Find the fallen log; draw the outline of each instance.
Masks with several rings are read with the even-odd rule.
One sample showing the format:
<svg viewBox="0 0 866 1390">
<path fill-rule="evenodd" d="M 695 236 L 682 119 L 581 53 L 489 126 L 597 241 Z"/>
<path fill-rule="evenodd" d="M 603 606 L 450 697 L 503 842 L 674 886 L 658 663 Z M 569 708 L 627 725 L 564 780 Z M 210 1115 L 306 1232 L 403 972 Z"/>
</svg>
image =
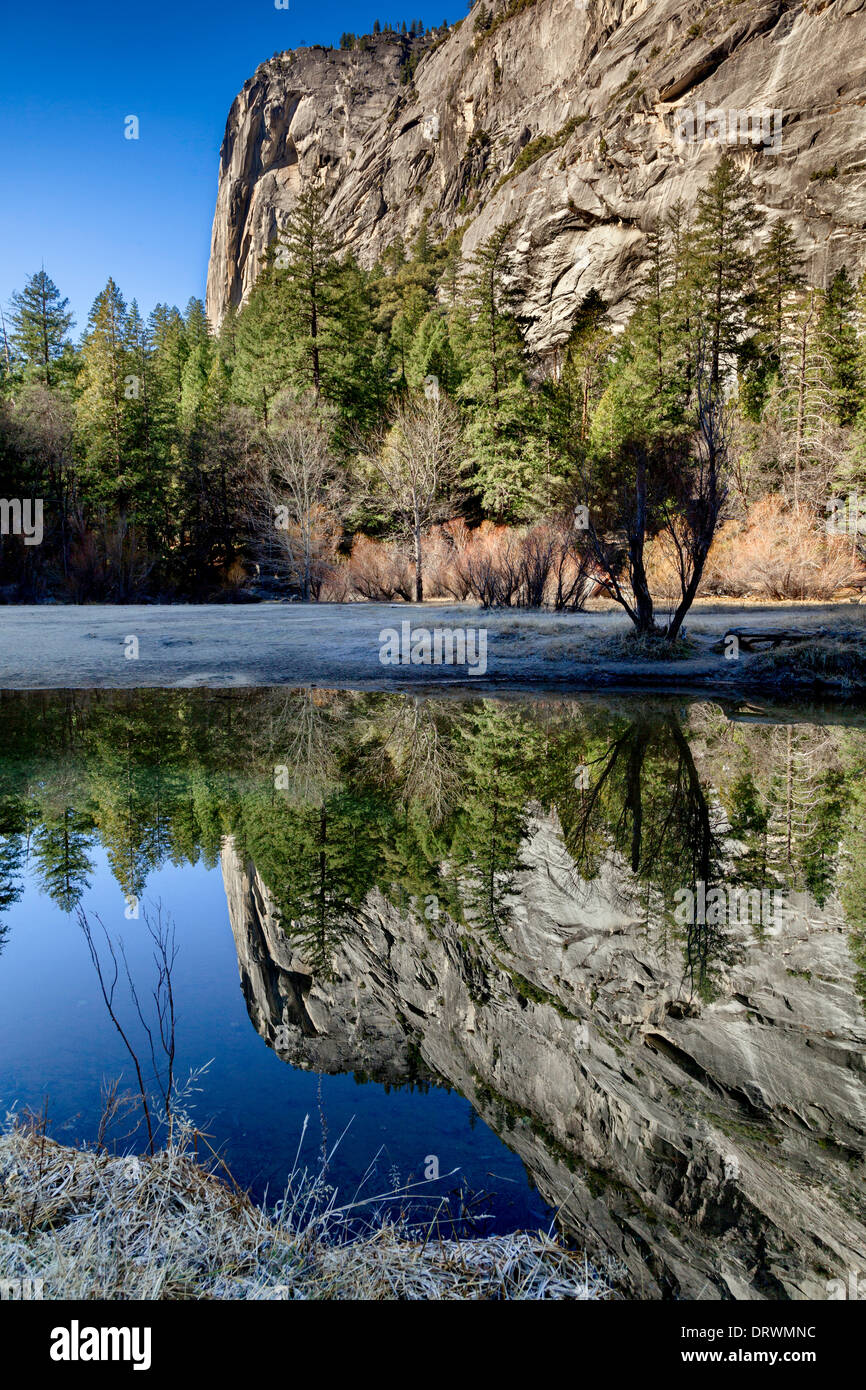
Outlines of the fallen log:
<svg viewBox="0 0 866 1390">
<path fill-rule="evenodd" d="M 759 629 L 739 628 L 728 629 L 723 638 L 712 645 L 711 650 L 715 652 L 724 652 L 731 638 L 735 638 L 741 648 L 747 651 L 757 651 L 767 648 L 774 648 L 784 644 L 796 644 L 817 639 L 825 635 L 825 628 L 812 629 L 770 628 Z"/>
</svg>

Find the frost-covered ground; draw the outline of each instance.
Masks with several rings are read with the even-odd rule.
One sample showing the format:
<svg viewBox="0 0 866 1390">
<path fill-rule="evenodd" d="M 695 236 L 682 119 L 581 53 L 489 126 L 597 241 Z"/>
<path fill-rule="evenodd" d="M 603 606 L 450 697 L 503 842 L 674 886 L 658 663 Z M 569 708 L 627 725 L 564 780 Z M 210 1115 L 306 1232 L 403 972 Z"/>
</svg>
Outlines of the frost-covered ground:
<svg viewBox="0 0 866 1390">
<path fill-rule="evenodd" d="M 635 659 L 621 640 L 630 631 L 626 616 L 612 608 L 568 615 L 522 610 L 485 611 L 469 604 L 288 604 L 141 606 L 11 606 L 0 608 L 0 689 L 301 685 L 383 688 L 406 685 L 533 688 L 551 686 L 637 685 L 731 687 L 747 683 L 756 658 L 744 652 L 734 661 L 711 649 L 729 627 L 850 628 L 866 638 L 866 608 L 852 604 L 722 604 L 710 601 L 695 605 L 686 623 L 689 650 L 678 660 Z M 421 628 L 486 631 L 486 661 L 477 635 L 468 639 L 473 665 L 383 664 L 380 656 L 390 628 L 401 643 L 403 624 L 410 624 L 410 643 Z"/>
</svg>

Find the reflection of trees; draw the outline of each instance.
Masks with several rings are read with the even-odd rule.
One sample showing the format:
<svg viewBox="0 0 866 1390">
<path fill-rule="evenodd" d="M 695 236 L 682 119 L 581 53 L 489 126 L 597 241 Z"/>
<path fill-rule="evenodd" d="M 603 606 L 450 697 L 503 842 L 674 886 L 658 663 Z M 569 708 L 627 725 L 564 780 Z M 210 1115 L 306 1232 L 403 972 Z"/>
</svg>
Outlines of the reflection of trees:
<svg viewBox="0 0 866 1390">
<path fill-rule="evenodd" d="M 73 912 L 88 884 L 88 877 L 93 867 L 88 851 L 93 847 L 94 837 L 91 817 L 78 813 L 72 806 L 65 806 L 58 814 L 46 817 L 34 829 L 32 850 L 41 888 L 67 913 Z"/>
<path fill-rule="evenodd" d="M 462 792 L 449 848 L 450 876 L 463 904 L 478 925 L 500 940 L 505 925 L 507 896 L 513 889 L 515 875 L 520 868 L 520 851 L 527 829 L 529 804 L 543 746 L 541 731 L 525 710 L 518 708 L 499 708 L 487 701 L 465 712 L 458 731 Z"/>
<path fill-rule="evenodd" d="M 171 846 L 171 812 L 177 793 L 169 772 L 177 755 L 178 735 L 172 719 L 159 719 L 159 703 L 150 696 L 138 704 L 129 704 L 97 720 L 94 743 L 95 764 L 89 778 L 92 795 L 97 807 L 95 819 L 114 874 L 124 894 L 141 898 L 148 875 L 169 857 Z"/>
<path fill-rule="evenodd" d="M 0 796 L 0 952 L 8 934 L 8 927 L 2 920 L 7 910 L 23 896 L 23 869 L 26 853 L 26 835 L 28 827 L 27 811 L 21 798 L 13 794 Z"/>
<path fill-rule="evenodd" d="M 21 875 L 24 853 L 21 837 L 17 835 L 1 835 L 0 840 L 0 951 L 8 934 L 8 925 L 2 921 L 2 917 L 10 907 L 20 899 L 23 893 L 23 885 Z"/>
<path fill-rule="evenodd" d="M 351 927 L 353 917 L 369 890 L 379 881 L 387 819 L 374 792 L 363 789 L 333 791 L 318 805 L 287 805 L 278 798 L 268 806 L 261 797 L 246 805 L 241 831 L 244 847 L 273 895 L 276 911 L 285 932 L 312 968 L 328 975 L 335 948 Z"/>
<path fill-rule="evenodd" d="M 454 721 L 449 710 L 442 703 L 408 696 L 396 703 L 391 699 L 374 707 L 369 722 L 365 721 L 360 744 L 367 751 L 367 763 L 372 779 L 377 778 L 408 807 L 412 803 L 420 805 L 433 825 L 440 824 L 451 810 L 460 785 L 459 761 L 454 742 Z"/>
<path fill-rule="evenodd" d="M 745 725 L 725 720 L 718 707 L 705 706 L 692 710 L 690 722 L 693 733 L 706 739 L 708 763 L 730 823 L 731 833 L 742 846 L 736 871 L 750 874 L 754 886 L 783 881 L 793 888 L 805 887 L 822 907 L 833 890 L 838 863 L 838 844 L 855 783 L 841 761 L 843 730 L 836 727 L 794 722 Z M 862 740 L 863 734 L 854 733 L 855 740 Z"/>
<path fill-rule="evenodd" d="M 713 826 L 713 819 L 688 742 L 678 721 L 671 718 L 669 725 L 678 755 L 677 777 L 674 793 L 675 802 L 682 798 L 682 807 L 673 830 L 674 837 L 682 836 L 682 843 L 690 860 L 686 886 L 696 895 L 699 884 L 704 884 L 707 895 L 722 876 L 720 868 L 721 848 L 719 837 Z M 712 976 L 721 964 L 730 964 L 735 950 L 727 934 L 727 923 L 708 922 L 691 922 L 687 928 L 685 946 L 685 965 L 690 987 L 703 996 L 712 993 Z"/>
<path fill-rule="evenodd" d="M 836 731 L 815 726 L 791 725 L 771 729 L 769 736 L 770 753 L 775 770 L 768 788 L 769 798 L 775 805 L 777 827 L 783 838 L 779 845 L 786 875 L 796 874 L 822 905 L 832 887 L 842 810 L 838 795 L 841 785 L 837 760 L 838 741 Z"/>
<path fill-rule="evenodd" d="M 257 743 L 265 748 L 274 766 L 286 766 L 288 778 L 287 797 L 298 804 L 320 805 L 335 777 L 335 742 L 339 729 L 339 722 L 333 719 L 333 701 L 316 690 L 306 690 L 282 696 L 279 703 L 269 707 Z"/>
<path fill-rule="evenodd" d="M 62 906 L 73 906 L 88 880 L 91 837 L 99 832 L 123 891 L 140 896 L 147 875 L 164 861 L 214 863 L 226 834 L 255 862 L 298 946 L 323 968 L 368 890 L 375 884 L 403 910 L 432 897 L 447 915 L 502 936 L 534 805 L 556 814 L 575 865 L 574 891 L 590 893 L 604 869 L 602 890 L 615 907 L 667 941 L 678 928 L 670 908 L 677 889 L 715 885 L 803 884 L 822 903 L 834 887 L 842 853 L 842 897 L 862 922 L 866 890 L 856 885 L 866 856 L 855 825 L 863 816 L 864 734 L 856 730 L 737 724 L 711 703 L 690 706 L 687 723 L 671 712 L 631 713 L 596 705 L 465 703 L 386 694 L 281 691 L 234 694 L 181 691 L 24 697 L 3 701 L 8 738 L 0 770 L 2 900 L 14 901 L 23 835 L 31 843 L 42 884 Z M 681 936 L 691 987 L 705 991 L 728 949 L 722 929 L 698 923 Z M 275 786 L 274 768 L 288 767 L 288 789 Z"/>
<path fill-rule="evenodd" d="M 842 758 L 846 776 L 846 785 L 852 788 L 850 801 L 846 808 L 841 844 L 839 893 L 849 929 L 851 950 L 857 969 L 857 988 L 866 1009 L 866 735 L 849 730 L 842 741 Z"/>
<path fill-rule="evenodd" d="M 566 842 L 578 875 L 585 881 L 596 877 L 604 856 L 613 854 L 625 862 L 631 876 L 620 879 L 618 907 L 638 913 L 643 902 L 649 924 L 652 905 L 660 907 L 659 925 L 665 932 L 669 927 L 671 910 L 678 890 L 689 889 L 697 900 L 699 884 L 707 894 L 722 879 L 721 847 L 714 817 L 680 721 L 674 714 L 642 717 L 629 724 L 612 727 L 606 743 L 596 730 L 581 765 L 587 769 L 588 783 L 558 805 Z M 683 946 L 689 987 L 703 994 L 710 990 L 713 973 L 731 954 L 724 926 L 696 921 L 687 926 Z"/>
</svg>

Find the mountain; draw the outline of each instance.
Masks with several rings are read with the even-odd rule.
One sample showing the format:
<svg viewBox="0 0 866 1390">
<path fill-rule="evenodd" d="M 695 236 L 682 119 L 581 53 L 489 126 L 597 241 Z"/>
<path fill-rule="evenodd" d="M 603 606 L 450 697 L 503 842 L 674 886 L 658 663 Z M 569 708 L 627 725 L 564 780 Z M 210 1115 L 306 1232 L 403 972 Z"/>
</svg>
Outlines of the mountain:
<svg viewBox="0 0 866 1390">
<path fill-rule="evenodd" d="M 257 68 L 231 107 L 222 147 L 207 289 L 207 312 L 214 326 L 249 293 L 269 243 L 286 221 L 302 183 L 322 180 L 330 195 L 329 218 L 341 247 L 369 267 L 395 237 L 411 240 L 426 218 L 433 234 L 460 231 L 466 257 L 500 225 L 512 222 L 510 274 L 530 348 L 544 355 L 567 337 L 576 306 L 594 288 L 613 306 L 613 318 L 627 318 L 649 227 L 679 198 L 690 204 L 725 147 L 748 168 L 761 207 L 788 220 L 819 284 L 844 263 L 854 272 L 866 265 L 866 0 L 500 0 L 491 7 L 481 0 L 460 23 L 414 40 L 390 34 L 366 38 L 350 49 L 305 48 L 280 54 Z"/>
</svg>

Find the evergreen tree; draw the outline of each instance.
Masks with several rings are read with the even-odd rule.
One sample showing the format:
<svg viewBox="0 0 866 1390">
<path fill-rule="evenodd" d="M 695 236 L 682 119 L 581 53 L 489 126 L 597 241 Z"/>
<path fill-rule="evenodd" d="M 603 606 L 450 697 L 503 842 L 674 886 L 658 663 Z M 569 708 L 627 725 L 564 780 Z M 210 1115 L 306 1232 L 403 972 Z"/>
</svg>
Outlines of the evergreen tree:
<svg viewBox="0 0 866 1390">
<path fill-rule="evenodd" d="M 128 353 L 128 316 L 125 301 L 113 279 L 109 278 L 106 287 L 97 297 L 90 312 L 87 330 L 82 343 L 83 389 L 79 404 L 77 423 L 79 428 L 86 481 L 96 505 L 115 504 L 124 508 L 128 503 L 132 486 L 126 469 L 127 451 L 125 392 L 130 384 L 126 382 L 130 361 Z"/>
<path fill-rule="evenodd" d="M 755 207 L 754 189 L 729 153 L 722 156 L 704 188 L 698 193 L 690 259 L 690 278 L 703 333 L 707 340 L 711 385 L 715 390 L 720 382 L 724 363 L 737 361 L 746 334 L 754 325 L 756 302 L 752 240 L 763 223 L 763 214 Z"/>
<path fill-rule="evenodd" d="M 778 217 L 774 222 L 769 236 L 757 255 L 757 278 L 764 345 L 768 347 L 774 361 L 777 365 L 781 358 L 784 309 L 789 293 L 803 285 L 803 259 L 798 250 L 796 240 L 788 224 Z"/>
<path fill-rule="evenodd" d="M 52 385 L 52 366 L 69 345 L 68 333 L 74 322 L 73 314 L 68 310 L 68 300 L 61 297 L 59 290 L 43 268 L 29 278 L 23 291 L 12 293 L 9 333 L 9 343 L 26 364 L 38 368 L 46 384 Z"/>
<path fill-rule="evenodd" d="M 291 384 L 292 376 L 286 358 L 285 345 L 286 335 L 284 306 L 282 300 L 283 285 L 277 277 L 286 273 L 276 270 L 274 260 L 275 253 L 272 249 L 254 285 L 246 304 L 238 315 L 234 334 L 233 387 L 237 400 L 248 407 L 267 425 L 271 405 L 275 397 Z"/>
<path fill-rule="evenodd" d="M 803 285 L 802 260 L 795 239 L 788 225 L 781 219 L 776 219 L 768 237 L 756 255 L 756 322 L 759 330 L 742 345 L 740 355 L 740 375 L 741 397 L 744 413 L 751 421 L 760 419 L 781 369 L 786 308 L 791 293 Z"/>
<path fill-rule="evenodd" d="M 78 813 L 71 807 L 65 807 L 58 817 L 45 817 L 35 830 L 33 840 L 35 866 L 39 877 L 40 886 L 65 913 L 71 913 L 79 902 L 84 891 L 89 885 L 89 875 L 93 870 L 93 864 L 89 856 L 94 840 L 92 822 L 88 816 Z"/>
<path fill-rule="evenodd" d="M 861 374 L 860 349 L 857 338 L 856 321 L 856 289 L 850 279 L 846 268 L 842 267 L 834 276 L 822 300 L 819 322 L 819 335 L 821 347 L 827 359 L 829 370 L 828 384 L 832 395 L 834 411 L 837 423 L 842 426 L 853 425 L 864 397 L 864 380 Z"/>
<path fill-rule="evenodd" d="M 469 367 L 459 393 L 467 408 L 467 438 L 473 463 L 474 481 L 483 508 L 501 519 L 518 519 L 545 505 L 544 490 L 545 466 L 533 401 L 525 373 L 525 351 L 520 330 L 512 310 L 512 299 L 506 276 L 506 255 L 512 229 L 509 223 L 492 234 L 473 256 L 466 288 L 469 316 L 454 315 L 453 353 L 458 360 L 464 358 Z"/>
<path fill-rule="evenodd" d="M 321 186 L 308 184 L 301 192 L 284 231 L 280 237 L 276 261 L 278 282 L 282 275 L 285 289 L 282 299 L 286 313 L 284 345 L 295 382 L 302 390 L 311 386 L 317 395 L 321 394 L 323 381 L 323 358 L 332 344 L 329 332 L 332 325 L 336 265 L 334 241 L 326 222 L 327 194 Z"/>
</svg>

